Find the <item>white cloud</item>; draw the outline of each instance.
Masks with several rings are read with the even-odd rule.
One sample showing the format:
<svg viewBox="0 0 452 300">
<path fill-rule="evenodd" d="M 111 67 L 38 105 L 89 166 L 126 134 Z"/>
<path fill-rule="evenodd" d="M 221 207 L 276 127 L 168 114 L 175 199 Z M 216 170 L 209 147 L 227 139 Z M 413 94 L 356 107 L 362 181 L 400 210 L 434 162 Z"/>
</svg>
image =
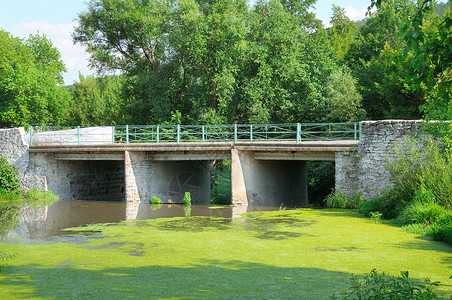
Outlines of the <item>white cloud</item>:
<svg viewBox="0 0 452 300">
<path fill-rule="evenodd" d="M 345 15 L 351 19 L 351 20 L 356 21 L 364 19 L 368 10 L 368 6 L 371 4 L 366 5 L 366 6 L 359 10 L 357 10 L 353 7 L 349 7 L 351 6 L 345 8 Z M 371 12 L 375 12 L 377 8 L 373 7 L 371 11 Z"/>
<path fill-rule="evenodd" d="M 61 57 L 66 66 L 68 72 L 64 74 L 65 85 L 71 84 L 79 78 L 79 72 L 85 75 L 94 73 L 88 66 L 88 61 L 89 55 L 85 53 L 85 48 L 79 45 L 74 45 L 72 41 L 71 35 L 77 23 L 74 22 L 62 24 L 48 24 L 47 22 L 39 21 L 32 22 L 22 22 L 17 26 L 7 29 L 12 35 L 17 37 L 26 38 L 31 34 L 45 34 L 47 38 L 51 40 L 54 46 L 58 49 L 61 54 Z"/>
<path fill-rule="evenodd" d="M 328 21 L 326 21 L 321 17 L 317 15 L 316 18 L 317 19 L 321 21 L 323 25 L 324 28 L 328 28 L 332 26 L 332 24 Z"/>
</svg>

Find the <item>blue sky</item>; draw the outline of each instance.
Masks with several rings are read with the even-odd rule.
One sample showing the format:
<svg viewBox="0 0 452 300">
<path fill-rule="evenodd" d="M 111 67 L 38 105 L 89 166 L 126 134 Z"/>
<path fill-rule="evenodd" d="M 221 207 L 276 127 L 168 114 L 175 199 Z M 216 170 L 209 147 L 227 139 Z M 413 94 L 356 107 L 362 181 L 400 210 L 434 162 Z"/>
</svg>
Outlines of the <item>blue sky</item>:
<svg viewBox="0 0 452 300">
<path fill-rule="evenodd" d="M 44 34 L 50 39 L 60 52 L 68 70 L 64 77 L 66 84 L 71 84 L 75 81 L 78 81 L 78 74 L 88 75 L 95 72 L 88 68 L 88 55 L 84 52 L 84 48 L 79 45 L 73 45 L 70 35 L 76 25 L 76 19 L 78 14 L 86 9 L 88 0 L 0 0 L 0 27 L 15 36 L 24 38 L 39 31 L 40 34 Z M 326 25 L 331 17 L 333 4 L 345 8 L 347 15 L 353 20 L 358 20 L 363 18 L 370 0 L 346 0 L 338 1 L 318 0 L 315 6 L 315 13 Z"/>
</svg>

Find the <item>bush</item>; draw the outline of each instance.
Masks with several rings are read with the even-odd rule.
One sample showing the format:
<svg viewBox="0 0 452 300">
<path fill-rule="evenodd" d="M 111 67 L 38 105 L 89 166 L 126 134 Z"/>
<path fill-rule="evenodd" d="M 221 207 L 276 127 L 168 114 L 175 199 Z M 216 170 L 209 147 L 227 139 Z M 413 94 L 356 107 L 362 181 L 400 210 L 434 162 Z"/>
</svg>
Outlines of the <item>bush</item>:
<svg viewBox="0 0 452 300">
<path fill-rule="evenodd" d="M 428 235 L 432 236 L 433 240 L 443 241 L 448 243 L 452 245 L 452 211 L 448 211 L 444 216 L 431 225 Z"/>
<path fill-rule="evenodd" d="M 416 191 L 414 201 L 405 208 L 397 218 L 396 222 L 400 224 L 412 224 L 416 223 L 428 225 L 434 223 L 439 219 L 446 214 L 446 209 L 440 205 L 435 202 L 435 198 L 432 192 L 422 187 Z"/>
<path fill-rule="evenodd" d="M 149 201 L 150 201 L 150 204 L 161 204 L 162 202 L 162 200 L 161 199 L 156 197 L 157 196 L 153 196 Z"/>
<path fill-rule="evenodd" d="M 410 299 L 439 299 L 438 295 L 433 290 L 433 286 L 438 286 L 439 282 L 432 282 L 428 279 L 425 279 L 424 283 L 418 283 L 409 278 L 409 271 L 401 272 L 401 276 L 397 277 L 386 275 L 384 272 L 380 274 L 374 269 L 369 274 L 365 274 L 363 278 L 356 276 L 352 276 L 351 283 L 351 292 L 341 298 L 346 299 Z"/>
<path fill-rule="evenodd" d="M 331 208 L 352 209 L 357 209 L 362 201 L 362 196 L 361 192 L 357 190 L 351 198 L 350 198 L 344 193 L 342 191 L 334 192 L 327 196 L 325 200 L 326 206 L 326 207 Z"/>
<path fill-rule="evenodd" d="M 403 147 L 395 146 L 395 157 L 389 159 L 385 166 L 390 174 L 390 180 L 394 187 L 387 190 L 387 194 L 390 194 L 396 208 L 401 210 L 414 199 L 416 191 L 423 186 L 432 193 L 438 204 L 448 208 L 452 208 L 452 151 L 443 151 L 443 148 L 439 142 L 431 139 L 425 139 L 421 142 L 416 138 L 405 139 L 405 144 Z"/>
<path fill-rule="evenodd" d="M 370 217 L 372 212 L 377 212 L 381 213 L 382 217 L 385 219 L 392 219 L 397 217 L 402 209 L 402 208 L 397 206 L 397 201 L 391 196 L 384 193 L 382 196 L 360 203 L 359 207 L 359 211 L 366 217 Z"/>
<path fill-rule="evenodd" d="M 2 188 L 5 190 L 10 191 L 18 188 L 20 184 L 18 176 L 18 172 L 13 166 L 8 163 L 5 157 L 0 157 L 0 188 Z"/>
</svg>

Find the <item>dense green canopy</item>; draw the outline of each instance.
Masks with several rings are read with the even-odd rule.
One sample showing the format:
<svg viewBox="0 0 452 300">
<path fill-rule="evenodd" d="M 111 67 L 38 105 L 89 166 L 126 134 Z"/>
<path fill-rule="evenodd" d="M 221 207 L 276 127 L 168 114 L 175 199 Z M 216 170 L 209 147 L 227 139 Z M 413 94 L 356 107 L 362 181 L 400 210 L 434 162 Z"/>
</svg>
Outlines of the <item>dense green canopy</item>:
<svg viewBox="0 0 452 300">
<path fill-rule="evenodd" d="M 53 124 L 59 124 L 67 118 L 66 111 L 69 94 L 63 86 L 62 74 L 66 69 L 60 58 L 59 52 L 45 36 L 32 35 L 26 40 L 15 38 L 5 31 L 0 29 L 0 127 L 15 126 Z"/>
<path fill-rule="evenodd" d="M 126 78 L 126 93 L 125 118 L 136 123 L 155 123 L 169 121 L 172 111 L 180 111 L 184 123 L 244 123 L 330 121 L 351 121 L 363 116 L 360 104 L 361 97 L 356 91 L 356 81 L 350 77 L 349 69 L 338 62 L 325 34 L 320 30 L 321 26 L 312 13 L 306 11 L 315 1 L 310 0 L 286 1 L 275 0 L 258 2 L 251 8 L 245 0 L 208 1 L 198 0 L 149 1 L 145 0 L 91 0 L 86 11 L 79 15 L 79 24 L 73 36 L 75 41 L 85 45 L 91 54 L 91 65 L 106 73 L 120 70 Z M 350 109 L 348 114 L 332 112 L 339 106 L 344 105 L 333 98 L 345 90 L 349 91 L 341 96 Z M 339 76 L 345 75 L 345 86 L 341 86 Z"/>
</svg>

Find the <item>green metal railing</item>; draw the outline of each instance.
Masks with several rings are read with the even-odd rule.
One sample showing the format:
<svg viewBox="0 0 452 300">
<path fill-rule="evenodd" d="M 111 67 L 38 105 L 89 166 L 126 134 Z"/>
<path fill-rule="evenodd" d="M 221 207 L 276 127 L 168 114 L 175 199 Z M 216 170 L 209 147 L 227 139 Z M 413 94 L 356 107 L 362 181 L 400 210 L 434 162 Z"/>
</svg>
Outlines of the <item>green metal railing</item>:
<svg viewBox="0 0 452 300">
<path fill-rule="evenodd" d="M 360 135 L 360 122 L 352 123 L 304 123 L 284 124 L 208 125 L 145 125 L 137 126 L 133 125 L 86 127 L 56 127 L 52 126 L 40 127 L 30 127 L 30 145 L 34 146 L 50 144 L 71 145 L 86 145 L 120 143 L 172 143 L 195 142 L 231 142 L 254 141 L 293 141 L 298 143 L 302 141 L 311 141 L 358 140 Z"/>
</svg>

